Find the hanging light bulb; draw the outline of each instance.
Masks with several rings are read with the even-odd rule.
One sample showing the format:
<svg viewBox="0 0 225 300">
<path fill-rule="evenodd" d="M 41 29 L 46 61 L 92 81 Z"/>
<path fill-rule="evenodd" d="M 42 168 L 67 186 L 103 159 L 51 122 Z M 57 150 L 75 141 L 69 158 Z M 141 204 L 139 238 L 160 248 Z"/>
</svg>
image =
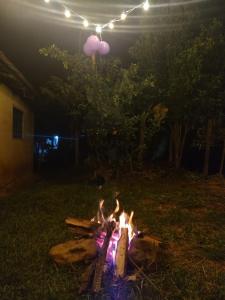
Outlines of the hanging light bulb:
<svg viewBox="0 0 225 300">
<path fill-rule="evenodd" d="M 146 11 L 148 11 L 150 6 L 149 2 L 150 1 L 146 0 L 143 5 L 143 9 Z"/>
<path fill-rule="evenodd" d="M 124 11 L 121 15 L 121 20 L 125 20 L 127 17 L 127 15 Z"/>
<path fill-rule="evenodd" d="M 111 30 L 114 29 L 114 25 L 113 22 L 110 22 L 108 26 Z"/>
<path fill-rule="evenodd" d="M 102 27 L 99 25 L 96 26 L 96 31 L 97 33 L 101 33 L 102 31 Z"/>
<path fill-rule="evenodd" d="M 89 25 L 89 24 L 88 20 L 84 19 L 83 21 L 83 25 L 86 29 Z"/>
<path fill-rule="evenodd" d="M 49 0 L 44 0 L 45 3 L 49 3 L 51 1 Z"/>
<path fill-rule="evenodd" d="M 65 9 L 64 14 L 66 18 L 70 18 L 71 17 L 71 13 L 69 9 Z"/>
</svg>

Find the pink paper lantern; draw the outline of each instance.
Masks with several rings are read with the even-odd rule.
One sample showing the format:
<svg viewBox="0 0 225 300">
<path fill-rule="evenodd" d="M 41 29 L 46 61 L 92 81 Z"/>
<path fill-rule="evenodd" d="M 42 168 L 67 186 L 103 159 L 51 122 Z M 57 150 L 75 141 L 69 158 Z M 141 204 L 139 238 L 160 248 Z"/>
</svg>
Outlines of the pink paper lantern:
<svg viewBox="0 0 225 300">
<path fill-rule="evenodd" d="M 90 56 L 94 55 L 96 51 L 93 51 L 88 43 L 86 42 L 83 47 L 83 49 L 84 53 L 88 56 Z"/>
<path fill-rule="evenodd" d="M 101 41 L 99 44 L 98 51 L 100 55 L 107 55 L 110 51 L 110 47 L 108 43 L 104 41 Z"/>
<path fill-rule="evenodd" d="M 93 51 L 97 51 L 99 47 L 100 41 L 98 37 L 99 36 L 94 35 L 90 35 L 92 36 L 89 36 L 86 42 L 86 45 L 87 43 L 89 49 Z"/>
</svg>

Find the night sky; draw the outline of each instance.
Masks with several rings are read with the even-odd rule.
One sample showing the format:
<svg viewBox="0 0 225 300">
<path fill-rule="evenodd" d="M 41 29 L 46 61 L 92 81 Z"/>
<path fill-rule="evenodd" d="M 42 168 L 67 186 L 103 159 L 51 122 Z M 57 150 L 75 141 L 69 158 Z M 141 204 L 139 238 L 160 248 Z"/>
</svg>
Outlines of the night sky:
<svg viewBox="0 0 225 300">
<path fill-rule="evenodd" d="M 8 0 L 6 1 L 0 0 L 0 47 L 10 59 L 24 74 L 35 86 L 41 85 L 51 74 L 60 74 L 61 66 L 47 58 L 40 56 L 38 50 L 54 43 L 61 48 L 66 49 L 71 52 L 78 51 L 82 46 L 86 39 L 93 31 L 83 29 L 78 19 L 74 18 L 66 19 L 63 14 L 63 7 L 54 2 L 47 4 L 42 0 Z M 158 0 L 158 10 L 157 7 L 146 13 L 139 9 L 123 23 L 118 24 L 113 32 L 107 32 L 103 34 L 103 39 L 109 42 L 111 46 L 111 54 L 127 57 L 128 48 L 132 45 L 139 34 L 153 30 L 167 30 L 168 28 L 165 19 L 168 7 L 168 3 L 175 3 L 177 4 L 172 13 L 179 14 L 183 12 L 183 7 L 179 4 L 184 1 L 176 0 L 177 1 L 168 0 Z M 87 17 L 90 21 L 102 23 L 107 22 L 114 17 L 120 15 L 124 8 L 129 8 L 133 4 L 140 4 L 139 0 L 100 1 L 90 0 L 86 1 L 82 0 L 71 0 L 65 2 L 73 10 Z M 185 5 L 186 10 L 194 6 L 196 1 L 203 4 L 205 0 L 196 0 L 191 4 Z M 149 25 L 148 21 L 150 17 L 153 22 Z M 164 11 L 159 7 L 164 4 Z M 194 0 L 185 0 L 190 2 Z"/>
</svg>

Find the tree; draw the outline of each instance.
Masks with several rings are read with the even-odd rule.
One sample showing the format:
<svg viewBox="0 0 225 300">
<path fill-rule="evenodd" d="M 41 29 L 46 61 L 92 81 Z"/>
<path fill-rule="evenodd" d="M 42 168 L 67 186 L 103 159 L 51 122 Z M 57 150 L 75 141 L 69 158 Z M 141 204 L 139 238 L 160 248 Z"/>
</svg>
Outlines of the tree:
<svg viewBox="0 0 225 300">
<path fill-rule="evenodd" d="M 214 125 L 214 120 L 220 119 L 222 115 L 222 94 L 224 82 L 224 37 L 222 24 L 215 20 L 206 26 L 202 26 L 200 31 L 195 27 L 189 24 L 185 25 L 181 22 L 180 27 L 166 32 L 154 32 L 141 37 L 131 50 L 132 56 L 140 67 L 142 74 L 152 73 L 155 84 L 155 90 L 152 94 L 155 98 L 153 101 L 165 103 L 168 108 L 168 116 L 167 120 L 170 128 L 170 139 L 169 156 L 170 162 L 174 163 L 176 168 L 180 167 L 187 135 L 191 128 L 201 127 L 206 122 L 208 123 L 206 133 L 206 145 L 204 169 L 204 173 L 208 174 L 208 168 L 207 163 L 209 159 L 211 138 L 212 132 Z"/>
<path fill-rule="evenodd" d="M 142 165 L 145 151 L 147 147 L 147 141 L 150 142 L 157 131 L 159 130 L 162 119 L 159 123 L 154 116 L 154 107 L 165 102 L 166 80 L 162 80 L 166 76 L 163 52 L 164 42 L 163 35 L 158 33 L 159 34 L 154 34 L 144 35 L 139 38 L 129 52 L 132 59 L 138 67 L 139 83 L 142 77 L 143 87 L 138 98 L 134 98 L 133 109 L 137 113 L 139 122 L 139 136 L 138 155 L 137 157 L 140 165 Z"/>
<path fill-rule="evenodd" d="M 155 80 L 154 90 L 151 94 L 151 100 L 152 104 L 157 103 L 165 103 L 168 108 L 168 119 L 171 132 L 170 153 L 171 162 L 175 162 L 175 166 L 179 168 L 181 162 L 185 141 L 189 127 L 188 119 L 189 117 L 187 108 L 194 87 L 193 82 L 196 81 L 196 74 L 195 67 L 189 63 L 192 58 L 190 53 L 184 52 L 189 42 L 189 33 L 187 29 L 183 27 L 169 32 L 157 32 L 141 37 L 136 44 L 131 50 L 131 54 L 140 66 L 143 74 L 152 74 L 152 76 Z"/>
<path fill-rule="evenodd" d="M 99 62 L 97 71 L 92 83 L 88 83 L 88 98 L 94 103 L 97 110 L 96 114 L 99 115 L 99 123 L 101 120 L 101 128 L 104 129 L 104 133 L 107 134 L 112 131 L 117 132 L 116 136 L 117 142 L 117 150 L 115 144 L 107 151 L 117 158 L 112 160 L 116 161 L 120 166 L 128 163 L 130 165 L 130 169 L 133 169 L 133 159 L 136 152 L 140 153 L 139 146 L 137 143 L 137 126 L 143 112 L 140 108 L 146 89 L 150 89 L 153 85 L 153 81 L 152 77 L 143 77 L 139 76 L 139 67 L 135 64 L 131 64 L 127 69 L 123 68 L 119 65 L 117 60 L 111 61 L 108 59 Z M 146 113 L 146 118 L 149 117 L 150 108 Z M 106 135 L 102 140 L 103 141 L 107 139 Z M 115 134 L 113 139 L 115 140 Z M 116 156 L 115 153 L 119 153 Z"/>
<path fill-rule="evenodd" d="M 43 55 L 55 59 L 61 63 L 66 71 L 64 77 L 60 78 L 61 77 L 52 76 L 46 85 L 42 89 L 43 93 L 44 93 L 53 101 L 52 105 L 59 105 L 61 108 L 63 113 L 67 115 L 70 121 L 71 135 L 75 142 L 75 164 L 78 165 L 79 163 L 79 145 L 80 133 L 83 128 L 85 118 L 87 114 L 89 108 L 89 104 L 87 100 L 86 93 L 85 85 L 87 74 L 92 74 L 92 69 L 91 62 L 86 58 L 82 55 L 78 54 L 72 55 L 66 51 L 60 49 L 54 45 L 50 46 L 51 47 L 41 49 L 40 52 Z"/>
<path fill-rule="evenodd" d="M 221 177 L 223 174 L 224 167 L 225 157 L 225 130 L 223 127 L 220 131 L 220 136 L 222 140 L 223 144 L 222 148 L 221 157 L 220 163 L 219 174 Z"/>
<path fill-rule="evenodd" d="M 195 50 L 190 47 L 191 40 L 187 39 L 183 44 L 183 46 L 176 46 L 179 42 L 179 32 L 178 32 L 172 44 L 168 46 L 173 48 L 169 50 L 170 55 L 168 61 L 169 61 L 168 84 L 168 96 L 167 103 L 169 110 L 168 120 L 170 128 L 170 162 L 174 162 L 176 169 L 180 168 L 185 144 L 188 132 L 189 132 L 196 122 L 198 116 L 195 111 L 195 104 L 193 100 L 194 95 L 199 78 L 199 68 L 200 62 L 199 57 L 195 55 Z M 183 34 L 184 38 L 185 34 Z"/>
<path fill-rule="evenodd" d="M 215 133 L 216 128 L 220 127 L 219 124 L 223 123 L 224 117 L 224 88 L 225 80 L 224 76 L 225 72 L 225 59 L 224 55 L 225 47 L 225 38 L 223 24 L 214 18 L 208 26 L 202 26 L 200 34 L 193 42 L 192 49 L 195 49 L 196 55 L 199 59 L 200 63 L 198 87 L 195 99 L 198 104 L 198 112 L 200 116 L 199 121 L 199 125 L 205 128 L 205 142 L 204 140 L 205 150 L 203 172 L 206 177 L 208 175 L 209 169 L 210 150 L 213 143 L 213 136 Z"/>
<path fill-rule="evenodd" d="M 109 154 L 112 149 L 110 149 L 109 137 L 114 128 L 118 133 L 118 146 L 119 150 L 114 150 L 121 153 L 115 161 L 119 162 L 126 161 L 128 155 L 131 166 L 132 154 L 135 142 L 135 125 L 137 118 L 136 114 L 130 110 L 134 98 L 138 96 L 142 90 L 152 84 L 152 80 L 147 78 L 143 79 L 138 77 L 138 70 L 136 64 L 131 64 L 127 69 L 123 68 L 119 60 L 112 58 L 99 58 L 96 65 L 93 67 L 91 60 L 81 55 L 73 55 L 52 45 L 48 48 L 40 50 L 41 54 L 48 56 L 61 62 L 66 70 L 64 78 L 52 77 L 43 89 L 48 96 L 61 106 L 63 111 L 70 117 L 72 130 L 76 145 L 75 160 L 77 164 L 79 160 L 79 134 L 81 130 L 85 128 L 87 133 L 90 145 L 96 158 L 99 163 L 110 160 Z"/>
</svg>

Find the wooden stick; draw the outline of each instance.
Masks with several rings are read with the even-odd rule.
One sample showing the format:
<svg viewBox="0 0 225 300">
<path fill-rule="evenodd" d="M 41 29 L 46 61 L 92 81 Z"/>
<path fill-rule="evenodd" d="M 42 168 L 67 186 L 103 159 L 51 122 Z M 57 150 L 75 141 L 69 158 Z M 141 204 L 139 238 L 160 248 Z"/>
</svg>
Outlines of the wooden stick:
<svg viewBox="0 0 225 300">
<path fill-rule="evenodd" d="M 90 287 L 92 278 L 93 277 L 96 263 L 95 259 L 87 268 L 82 276 L 82 281 L 81 286 L 79 290 L 79 294 L 82 294 L 88 291 Z"/>
<path fill-rule="evenodd" d="M 68 217 L 65 221 L 66 224 L 70 226 L 80 227 L 83 228 L 88 229 L 92 229 L 94 230 L 100 226 L 101 224 L 87 220 L 75 218 Z"/>
<path fill-rule="evenodd" d="M 94 53 L 91 57 L 93 70 L 95 71 L 96 67 L 96 56 Z"/>
<path fill-rule="evenodd" d="M 128 228 L 121 228 L 121 236 L 118 242 L 115 262 L 116 266 L 115 267 L 116 277 L 121 277 L 121 278 L 125 277 L 126 273 L 127 258 L 128 248 Z"/>
<path fill-rule="evenodd" d="M 94 236 L 94 234 L 92 230 L 84 229 L 85 228 L 75 227 L 69 226 L 70 231 L 77 237 L 80 238 L 93 238 Z"/>
<path fill-rule="evenodd" d="M 154 283 L 149 277 L 150 276 L 147 276 L 141 268 L 129 257 L 129 260 L 130 262 L 142 275 L 154 289 L 159 292 L 160 296 L 164 296 L 162 294 L 162 292 Z M 165 297 L 163 299 L 167 300 L 169 299 Z"/>
<path fill-rule="evenodd" d="M 109 222 L 111 223 L 107 223 L 106 228 L 107 231 L 106 234 L 101 251 L 96 263 L 95 273 L 92 286 L 92 291 L 95 293 L 99 293 L 101 289 L 104 267 L 106 260 L 107 252 L 109 244 L 113 231 L 115 227 L 115 223 L 113 222 Z"/>
</svg>

